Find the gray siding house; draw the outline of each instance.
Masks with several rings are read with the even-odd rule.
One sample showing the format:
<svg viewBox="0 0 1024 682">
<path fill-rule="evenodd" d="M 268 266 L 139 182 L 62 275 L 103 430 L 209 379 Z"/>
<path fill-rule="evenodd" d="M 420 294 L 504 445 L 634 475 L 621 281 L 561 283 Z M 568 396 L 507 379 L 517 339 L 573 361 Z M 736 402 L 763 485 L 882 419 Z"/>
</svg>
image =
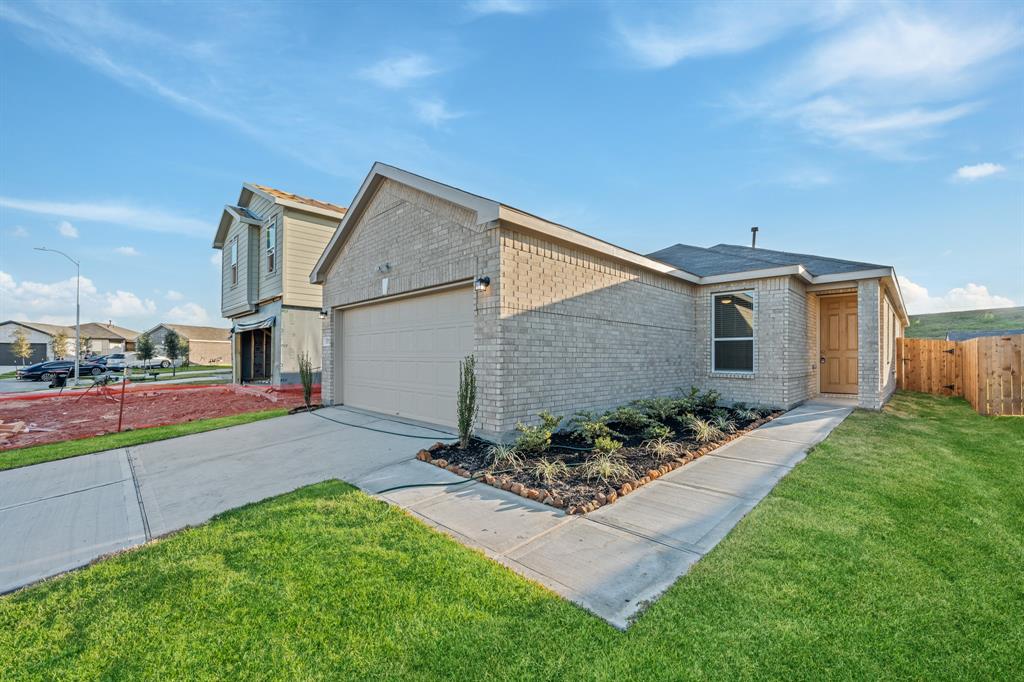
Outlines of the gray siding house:
<svg viewBox="0 0 1024 682">
<path fill-rule="evenodd" d="M 309 282 L 308 275 L 345 214 L 343 207 L 256 184 L 244 183 L 237 204 L 225 206 L 213 244 L 214 248 L 222 251 L 222 316 L 231 320 L 231 361 L 235 381 L 242 383 L 293 384 L 299 382 L 297 360 L 300 353 L 309 352 L 315 369 L 320 367 L 322 294 L 320 285 Z"/>
<path fill-rule="evenodd" d="M 373 167 L 312 272 L 310 282 L 324 286 L 323 357 L 323 400 L 448 425 L 454 424 L 458 361 L 472 352 L 478 360 L 479 431 L 501 438 L 545 408 L 558 414 L 611 407 L 639 397 L 668 394 L 691 385 L 718 390 L 726 400 L 788 408 L 821 394 L 849 394 L 864 408 L 879 409 L 895 388 L 895 342 L 908 322 L 894 270 L 888 266 L 724 244 L 708 248 L 678 245 L 644 256 L 511 207 L 380 163 Z"/>
</svg>

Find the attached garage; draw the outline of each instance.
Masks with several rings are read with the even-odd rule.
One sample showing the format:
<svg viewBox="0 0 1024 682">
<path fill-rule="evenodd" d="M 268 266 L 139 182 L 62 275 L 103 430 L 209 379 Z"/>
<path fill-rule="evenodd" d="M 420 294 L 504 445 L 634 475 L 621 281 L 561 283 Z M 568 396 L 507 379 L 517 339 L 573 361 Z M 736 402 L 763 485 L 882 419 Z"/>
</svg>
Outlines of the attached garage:
<svg viewBox="0 0 1024 682">
<path fill-rule="evenodd" d="M 468 285 L 336 310 L 335 357 L 341 358 L 336 381 L 341 388 L 341 402 L 348 406 L 451 426 L 455 425 L 459 362 L 474 351 L 474 324 L 475 302 L 473 288 Z"/>
<path fill-rule="evenodd" d="M 31 343 L 30 346 L 32 353 L 30 357 L 24 360 L 15 356 L 13 343 L 0 343 L 0 366 L 30 364 L 45 360 L 47 356 L 47 343 Z"/>
</svg>

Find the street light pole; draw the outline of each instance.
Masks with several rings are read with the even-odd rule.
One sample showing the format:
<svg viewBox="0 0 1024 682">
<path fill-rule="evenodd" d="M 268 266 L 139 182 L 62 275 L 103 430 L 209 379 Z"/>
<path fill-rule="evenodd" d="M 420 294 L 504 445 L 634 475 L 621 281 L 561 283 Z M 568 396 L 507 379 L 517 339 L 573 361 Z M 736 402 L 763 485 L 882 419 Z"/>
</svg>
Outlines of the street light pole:
<svg viewBox="0 0 1024 682">
<path fill-rule="evenodd" d="M 74 385 L 78 385 L 79 381 L 80 344 L 81 340 L 80 327 L 80 262 L 74 259 L 67 254 L 61 251 L 44 247 L 35 247 L 35 250 L 56 253 L 63 256 L 70 261 L 76 266 L 76 331 L 75 348 L 74 371 Z"/>
</svg>

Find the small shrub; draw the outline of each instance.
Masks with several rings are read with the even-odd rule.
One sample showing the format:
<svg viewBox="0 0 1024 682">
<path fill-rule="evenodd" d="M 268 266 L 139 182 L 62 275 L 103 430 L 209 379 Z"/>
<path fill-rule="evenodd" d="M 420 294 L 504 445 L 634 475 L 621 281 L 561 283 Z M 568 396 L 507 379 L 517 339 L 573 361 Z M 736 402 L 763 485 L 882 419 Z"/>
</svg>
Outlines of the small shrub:
<svg viewBox="0 0 1024 682">
<path fill-rule="evenodd" d="M 710 421 L 713 426 L 723 433 L 732 433 L 736 431 L 737 426 L 735 422 L 725 414 L 718 413 L 718 414 L 713 415 Z"/>
<path fill-rule="evenodd" d="M 593 446 L 594 450 L 601 453 L 611 454 L 617 451 L 622 447 L 622 443 L 608 436 L 602 436 L 595 439 Z"/>
<path fill-rule="evenodd" d="M 652 398 L 633 401 L 632 405 L 643 412 L 647 417 L 661 422 L 665 422 L 676 415 L 679 407 L 677 400 L 666 397 Z"/>
<path fill-rule="evenodd" d="M 459 382 L 457 400 L 457 422 L 460 440 L 460 448 L 465 449 L 469 443 L 478 408 L 477 403 L 477 390 L 475 372 L 475 358 L 472 354 L 465 357 L 459 367 Z"/>
<path fill-rule="evenodd" d="M 677 455 L 681 452 L 682 448 L 681 444 L 676 443 L 666 438 L 657 438 L 646 441 L 642 446 L 648 453 L 654 456 L 660 461 L 666 460 Z"/>
<path fill-rule="evenodd" d="M 608 485 L 612 485 L 635 478 L 635 473 L 622 457 L 606 453 L 600 453 L 590 458 L 580 466 L 580 473 L 586 480 L 593 481 L 598 480 Z"/>
<path fill-rule="evenodd" d="M 719 393 L 712 389 L 701 395 L 697 400 L 697 405 L 702 409 L 706 411 L 710 411 L 716 408 L 721 397 Z"/>
<path fill-rule="evenodd" d="M 546 458 L 541 458 L 532 466 L 532 474 L 537 480 L 547 484 L 551 484 L 565 477 L 568 473 L 568 468 L 562 459 L 556 459 L 550 460 Z"/>
<path fill-rule="evenodd" d="M 738 419 L 749 422 L 755 421 L 761 417 L 761 414 L 755 409 L 745 407 L 739 408 L 734 407 L 733 412 L 734 416 Z"/>
<path fill-rule="evenodd" d="M 707 443 L 721 438 L 723 434 L 715 425 L 708 421 L 692 415 L 687 419 L 687 425 L 695 440 L 700 443 Z"/>
<path fill-rule="evenodd" d="M 538 455 L 547 451 L 551 444 L 551 438 L 555 430 L 561 422 L 562 418 L 554 416 L 549 412 L 545 411 L 537 414 L 541 421 L 541 425 L 528 425 L 521 423 L 517 423 L 516 428 L 520 433 L 515 446 L 518 451 L 522 453 Z"/>
<path fill-rule="evenodd" d="M 688 394 L 682 395 L 675 400 L 675 410 L 677 415 L 684 415 L 693 411 L 697 408 L 698 404 L 699 389 L 692 386 L 689 390 Z M 680 394 L 685 393 L 680 388 Z"/>
<path fill-rule="evenodd" d="M 297 355 L 297 363 L 300 380 L 302 386 L 304 403 L 308 411 L 311 406 L 311 399 L 313 383 L 313 369 L 312 362 L 309 352 L 303 351 Z"/>
<path fill-rule="evenodd" d="M 669 427 L 659 423 L 655 423 L 648 426 L 643 432 L 643 438 L 650 440 L 666 440 L 670 439 L 674 436 L 674 432 Z"/>
<path fill-rule="evenodd" d="M 494 444 L 489 450 L 489 454 L 491 458 L 494 469 L 512 469 L 517 471 L 523 467 L 525 463 L 524 459 L 519 453 L 515 447 L 505 444 Z"/>
<path fill-rule="evenodd" d="M 611 437 L 617 435 L 608 425 L 605 416 L 600 416 L 593 412 L 587 411 L 580 411 L 575 414 L 570 422 L 572 431 L 577 437 L 588 444 L 592 445 L 597 438 L 604 436 Z"/>
<path fill-rule="evenodd" d="M 562 421 L 563 417 L 554 415 L 546 410 L 537 414 L 541 421 L 542 426 L 548 429 L 553 433 L 557 430 Z"/>
<path fill-rule="evenodd" d="M 629 430 L 638 431 L 643 429 L 651 423 L 651 419 L 641 411 L 634 407 L 622 406 L 606 414 L 605 418 L 607 422 L 617 424 L 622 426 Z"/>
</svg>

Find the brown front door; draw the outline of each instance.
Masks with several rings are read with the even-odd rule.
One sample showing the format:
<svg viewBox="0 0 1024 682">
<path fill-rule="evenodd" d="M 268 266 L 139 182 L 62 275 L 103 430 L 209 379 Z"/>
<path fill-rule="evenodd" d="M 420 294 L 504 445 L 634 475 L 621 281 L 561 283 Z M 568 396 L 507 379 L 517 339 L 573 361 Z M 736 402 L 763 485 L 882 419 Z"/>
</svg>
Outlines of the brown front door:
<svg viewBox="0 0 1024 682">
<path fill-rule="evenodd" d="M 827 393 L 843 393 L 856 394 L 858 390 L 858 331 L 857 298 L 855 294 L 848 296 L 825 296 L 821 297 L 820 334 L 821 374 L 821 391 Z"/>
</svg>

